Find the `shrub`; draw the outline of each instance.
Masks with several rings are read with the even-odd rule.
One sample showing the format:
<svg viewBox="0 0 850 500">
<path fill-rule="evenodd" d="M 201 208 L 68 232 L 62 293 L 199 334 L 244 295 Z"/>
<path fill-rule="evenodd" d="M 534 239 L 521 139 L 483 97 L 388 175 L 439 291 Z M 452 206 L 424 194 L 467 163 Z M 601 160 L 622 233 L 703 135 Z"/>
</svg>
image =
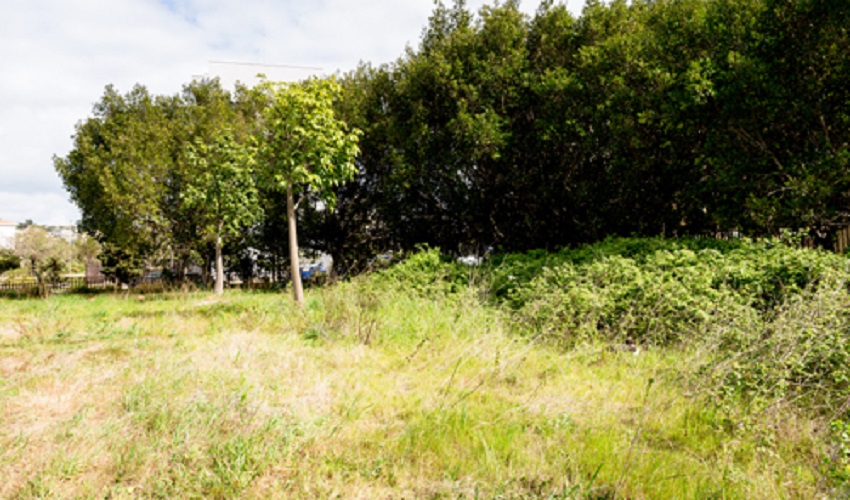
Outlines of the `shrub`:
<svg viewBox="0 0 850 500">
<path fill-rule="evenodd" d="M 845 256 L 787 246 L 776 240 L 720 242 L 713 240 L 611 239 L 595 245 L 553 253 L 540 251 L 496 257 L 480 271 L 473 271 L 432 249 L 425 249 L 370 278 L 376 286 L 406 288 L 424 296 L 449 295 L 476 285 L 476 272 L 482 272 L 493 302 L 507 304 L 516 330 L 567 347 L 586 341 L 631 342 L 646 346 L 670 346 L 689 349 L 694 353 L 682 372 L 695 389 L 720 404 L 744 402 L 753 411 L 785 403 L 823 415 L 847 415 L 850 384 L 850 270 Z"/>
<path fill-rule="evenodd" d="M 676 343 L 697 335 L 718 320 L 725 320 L 732 316 L 739 318 L 744 329 L 754 313 L 726 287 L 712 287 L 710 267 L 697 261 L 698 257 L 690 250 L 672 254 L 663 253 L 648 264 L 640 265 L 635 260 L 614 255 L 583 265 L 566 264 L 546 271 L 526 286 L 518 288 L 512 298 L 514 303 L 522 305 L 515 312 L 516 323 L 567 347 L 581 341 L 604 339 L 655 345 Z M 677 266 L 670 262 L 679 260 Z"/>
<path fill-rule="evenodd" d="M 21 262 L 20 258 L 12 251 L 8 249 L 0 249 L 0 275 L 8 271 L 20 268 Z"/>
<path fill-rule="evenodd" d="M 555 256 L 536 255 L 524 268 L 517 257 L 504 258 L 492 275 L 496 295 L 507 290 L 506 302 L 514 309 L 517 322 L 523 329 L 567 345 L 590 338 L 629 339 L 642 344 L 671 344 L 701 338 L 710 330 L 725 331 L 731 336 L 744 335 L 775 314 L 779 306 L 824 281 L 850 279 L 847 260 L 834 254 L 785 246 L 775 241 L 753 242 L 744 240 L 710 245 L 707 240 L 625 240 L 611 240 L 586 248 L 561 252 Z M 508 286 L 501 286 L 508 268 L 519 271 Z"/>
<path fill-rule="evenodd" d="M 798 294 L 792 295 L 768 318 L 746 335 L 719 328 L 710 332 L 691 364 L 694 368 L 693 379 L 703 392 L 724 402 L 744 400 L 754 412 L 773 406 L 789 404 L 814 414 L 835 417 L 848 415 L 848 396 L 850 392 L 850 298 L 844 281 L 826 280 Z"/>
<path fill-rule="evenodd" d="M 548 252 L 544 250 L 535 250 L 520 254 L 506 254 L 494 256 L 488 264 L 491 294 L 499 301 L 505 301 L 515 308 L 522 305 L 516 302 L 514 292 L 543 274 L 545 270 L 567 264 L 582 266 L 609 257 L 619 256 L 642 263 L 658 252 L 663 251 L 673 252 L 681 250 L 690 250 L 694 252 L 705 250 L 713 250 L 718 253 L 731 251 L 746 245 L 746 241 L 740 240 L 727 241 L 710 238 L 693 238 L 675 239 L 653 238 L 609 238 L 596 244 L 564 249 L 557 252 Z"/>
<path fill-rule="evenodd" d="M 374 278 L 378 285 L 394 287 L 402 287 L 421 295 L 430 295 L 437 294 L 442 295 L 455 293 L 470 287 L 470 269 L 456 262 L 447 256 L 441 255 L 439 249 L 424 247 L 418 251 L 408 256 L 396 264 L 378 273 Z"/>
</svg>

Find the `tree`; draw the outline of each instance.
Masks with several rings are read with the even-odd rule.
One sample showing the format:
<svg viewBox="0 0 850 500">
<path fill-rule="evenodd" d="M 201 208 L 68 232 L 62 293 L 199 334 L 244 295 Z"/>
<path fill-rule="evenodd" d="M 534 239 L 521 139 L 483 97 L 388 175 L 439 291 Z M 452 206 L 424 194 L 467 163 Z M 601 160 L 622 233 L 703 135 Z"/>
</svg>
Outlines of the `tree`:
<svg viewBox="0 0 850 500">
<path fill-rule="evenodd" d="M 232 95 L 222 87 L 217 79 L 199 79 L 184 86 L 182 92 L 175 97 L 173 124 L 170 129 L 172 149 L 174 156 L 173 167 L 167 180 L 168 189 L 166 198 L 162 199 L 163 211 L 170 224 L 170 247 L 177 260 L 176 264 L 172 261 L 172 271 L 181 274 L 186 271 L 191 260 L 201 258 L 208 263 L 215 259 L 209 255 L 214 249 L 208 235 L 201 234 L 202 223 L 196 220 L 198 207 L 186 203 L 185 194 L 203 173 L 197 162 L 193 163 L 187 154 L 188 145 L 200 143 L 214 145 L 226 129 L 237 143 L 245 143 L 244 138 L 249 135 Z M 204 265 L 204 270 L 209 269 L 209 265 Z"/>
<path fill-rule="evenodd" d="M 254 181 L 253 170 L 254 159 L 252 149 L 242 146 L 235 141 L 231 132 L 225 130 L 214 137 L 209 144 L 199 138 L 187 148 L 187 156 L 189 163 L 195 167 L 197 174 L 185 188 L 183 199 L 184 206 L 194 211 L 194 219 L 202 236 L 214 244 L 216 276 L 214 289 L 217 296 L 223 294 L 223 268 L 222 245 L 224 239 L 239 235 L 243 228 L 252 224 L 261 217 L 257 189 Z"/>
<path fill-rule="evenodd" d="M 198 167 L 186 156 L 187 144 L 199 142 L 214 144 L 218 133 L 227 128 L 238 143 L 251 135 L 259 114 L 249 92 L 240 89 L 235 99 L 214 79 L 203 79 L 186 84 L 180 93 L 170 96 L 152 95 L 139 84 L 123 95 L 110 86 L 94 107 L 93 116 L 77 124 L 73 150 L 65 157 L 54 159 L 55 166 L 71 196 L 82 212 L 81 229 L 93 235 L 103 246 L 104 274 L 128 283 L 150 266 L 169 265 L 172 272 L 186 272 L 191 262 L 203 259 L 212 263 L 213 244 L 199 229 L 197 208 L 184 203 L 184 193 L 199 177 Z"/>
<path fill-rule="evenodd" d="M 59 277 L 71 255 L 71 246 L 63 240 L 49 234 L 44 228 L 37 226 L 30 226 L 25 230 L 17 232 L 15 240 L 15 253 L 23 260 L 29 263 L 31 272 L 36 279 L 41 295 L 46 297 L 48 293 L 47 284 L 58 281 Z"/>
<path fill-rule="evenodd" d="M 97 260 L 103 250 L 102 246 L 96 239 L 85 233 L 81 233 L 73 244 L 73 250 L 75 255 L 75 259 L 84 265 L 92 264 Z"/>
<path fill-rule="evenodd" d="M 335 202 L 334 187 L 354 176 L 357 171 L 353 161 L 359 150 L 358 145 L 359 130 L 348 127 L 334 112 L 334 102 L 341 94 L 341 87 L 333 80 L 312 79 L 302 83 L 278 83 L 266 82 L 258 86 L 258 91 L 266 97 L 268 103 L 262 113 L 263 124 L 259 139 L 259 156 L 273 185 L 286 193 L 290 257 L 290 269 L 295 301 L 301 305 L 304 300 L 299 268 L 296 217 L 297 204 L 295 200 L 296 194 L 302 197 L 309 191 L 318 195 L 328 210 L 333 209 Z"/>
<path fill-rule="evenodd" d="M 174 169 L 174 150 L 177 136 L 172 118 L 174 99 L 152 96 L 143 86 L 137 85 L 131 92 L 122 96 L 110 85 L 94 108 L 94 116 L 77 125 L 73 148 L 66 158 L 54 158 L 55 167 L 71 197 L 82 211 L 81 230 L 96 236 L 104 246 L 106 270 L 116 268 L 115 277 L 123 280 L 142 273 L 141 266 L 168 245 L 171 228 L 165 209 L 169 204 L 169 180 Z"/>
</svg>

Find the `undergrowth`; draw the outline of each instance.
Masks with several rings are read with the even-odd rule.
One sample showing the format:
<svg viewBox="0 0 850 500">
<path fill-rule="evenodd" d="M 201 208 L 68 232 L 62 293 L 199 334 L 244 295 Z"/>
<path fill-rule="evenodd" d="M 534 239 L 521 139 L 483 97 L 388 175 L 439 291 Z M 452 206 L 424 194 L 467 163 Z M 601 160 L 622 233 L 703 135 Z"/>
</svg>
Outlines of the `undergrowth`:
<svg viewBox="0 0 850 500">
<path fill-rule="evenodd" d="M 821 437 L 821 456 L 826 456 L 821 474 L 838 492 L 848 484 L 846 440 L 835 437 L 850 418 L 850 264 L 845 256 L 787 245 L 778 240 L 640 239 L 609 239 L 596 245 L 550 253 L 540 251 L 496 257 L 472 274 L 468 267 L 443 259 L 433 249 L 397 266 L 393 273 L 418 284 L 432 278 L 430 289 L 419 285 L 417 289 L 446 292 L 450 287 L 479 285 L 491 303 L 507 311 L 513 330 L 531 339 L 538 339 L 567 350 L 600 344 L 628 351 L 660 349 L 678 352 L 682 360 L 675 375 L 694 397 L 720 412 L 729 428 L 766 424 L 793 414 L 810 421 Z"/>
<path fill-rule="evenodd" d="M 846 495 L 850 481 L 850 420 L 847 407 L 850 367 L 847 264 L 844 257 L 783 246 L 775 242 L 624 239 L 559 253 L 499 256 L 478 267 L 465 266 L 428 248 L 381 272 L 328 287 L 309 289 L 305 307 L 299 309 L 285 294 L 230 291 L 221 298 L 201 292 L 75 296 L 0 302 L 0 469 L 2 497 L 491 498 L 808 498 Z"/>
</svg>

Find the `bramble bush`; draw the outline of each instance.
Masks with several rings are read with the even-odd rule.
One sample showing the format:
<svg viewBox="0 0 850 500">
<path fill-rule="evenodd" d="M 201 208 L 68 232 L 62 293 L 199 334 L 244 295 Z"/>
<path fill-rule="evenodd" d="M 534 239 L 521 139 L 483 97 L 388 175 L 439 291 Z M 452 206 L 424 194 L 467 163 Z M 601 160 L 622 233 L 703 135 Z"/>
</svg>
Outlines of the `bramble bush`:
<svg viewBox="0 0 850 500">
<path fill-rule="evenodd" d="M 701 263 L 694 252 L 683 250 L 675 253 L 659 252 L 656 258 L 642 264 L 633 259 L 611 255 L 582 265 L 566 264 L 544 270 L 542 274 L 512 293 L 512 303 L 518 306 L 514 313 L 516 323 L 533 335 L 540 335 L 556 343 L 569 347 L 578 342 L 593 342 L 598 340 L 627 341 L 644 345 L 666 345 L 680 342 L 711 327 L 714 320 L 725 320 L 732 316 L 751 320 L 753 313 L 744 301 L 726 286 L 714 287 L 710 264 Z M 746 328 L 748 322 L 743 322 L 742 328 Z"/>
<path fill-rule="evenodd" d="M 525 274 L 514 275 L 506 301 L 514 309 L 518 324 L 529 325 L 533 332 L 567 345 L 584 340 L 629 338 L 638 343 L 654 345 L 677 343 L 703 334 L 714 325 L 727 327 L 730 320 L 740 316 L 736 329 L 752 329 L 752 321 L 768 319 L 787 301 L 827 279 L 838 280 L 850 278 L 846 258 L 834 254 L 790 247 L 773 240 L 758 242 L 743 240 L 710 244 L 711 240 L 646 240 L 642 246 L 639 239 L 611 240 L 578 250 L 562 252 L 538 269 L 524 268 Z M 505 270 L 500 268 L 493 281 L 504 280 Z M 537 257 L 533 262 L 538 263 L 546 259 Z M 504 289 L 496 286 L 497 294 Z"/>
<path fill-rule="evenodd" d="M 423 294 L 449 294 L 479 283 L 485 288 L 492 303 L 507 308 L 516 331 L 569 348 L 579 343 L 628 342 L 650 348 L 666 346 L 691 352 L 691 359 L 681 372 L 699 392 L 722 406 L 730 402 L 743 402 L 752 412 L 786 404 L 820 415 L 847 416 L 850 391 L 850 266 L 845 255 L 790 246 L 778 240 L 651 239 L 619 238 L 584 247 L 553 252 L 540 251 L 497 256 L 473 272 L 433 249 L 425 250 L 381 273 L 377 280 L 409 287 Z"/>
<path fill-rule="evenodd" d="M 834 253 L 789 246 L 777 240 L 724 242 L 718 246 L 704 245 L 702 240 L 674 240 L 665 246 L 662 241 L 611 240 L 571 253 L 562 251 L 562 263 L 542 269 L 526 283 L 515 285 L 508 298 L 517 327 L 527 334 L 538 335 L 568 347 L 580 342 L 632 342 L 646 346 L 669 346 L 692 351 L 692 360 L 681 371 L 699 392 L 728 409 L 742 403 L 751 413 L 787 404 L 816 416 L 845 418 L 850 412 L 850 266 L 846 257 Z"/>
<path fill-rule="evenodd" d="M 744 400 L 752 411 L 760 411 L 772 407 L 790 404 L 814 415 L 844 418 L 850 409 L 850 297 L 847 292 L 847 281 L 831 278 L 791 296 L 767 317 L 755 324 L 750 332 L 734 332 L 718 327 L 702 339 L 690 365 L 693 369 L 692 378 L 701 389 L 721 402 Z"/>
<path fill-rule="evenodd" d="M 376 274 L 372 279 L 377 286 L 390 287 L 400 287 L 417 294 L 426 296 L 451 294 L 469 288 L 471 270 L 467 267 L 440 253 L 439 249 L 427 247 L 422 247 L 419 251 L 402 258 L 399 262 Z"/>
</svg>

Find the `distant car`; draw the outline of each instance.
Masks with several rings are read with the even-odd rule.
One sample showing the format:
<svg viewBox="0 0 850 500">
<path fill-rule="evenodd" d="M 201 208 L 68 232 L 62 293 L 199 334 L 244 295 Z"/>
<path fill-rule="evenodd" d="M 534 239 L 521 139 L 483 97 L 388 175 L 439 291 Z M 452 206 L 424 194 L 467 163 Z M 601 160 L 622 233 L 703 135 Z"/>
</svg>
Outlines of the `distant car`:
<svg viewBox="0 0 850 500">
<path fill-rule="evenodd" d="M 459 257 L 457 260 L 460 263 L 469 266 L 477 266 L 483 263 L 486 258 L 491 254 L 493 250 L 493 246 L 487 246 L 483 255 L 471 254 L 464 256 Z"/>
<path fill-rule="evenodd" d="M 152 283 L 160 281 L 163 277 L 163 270 L 154 270 L 148 272 L 141 276 L 138 280 L 139 283 Z"/>
<path fill-rule="evenodd" d="M 302 281 L 313 281 L 317 280 L 320 276 L 324 276 L 327 272 L 326 269 L 322 263 L 312 263 L 300 267 L 300 272 Z"/>
</svg>

